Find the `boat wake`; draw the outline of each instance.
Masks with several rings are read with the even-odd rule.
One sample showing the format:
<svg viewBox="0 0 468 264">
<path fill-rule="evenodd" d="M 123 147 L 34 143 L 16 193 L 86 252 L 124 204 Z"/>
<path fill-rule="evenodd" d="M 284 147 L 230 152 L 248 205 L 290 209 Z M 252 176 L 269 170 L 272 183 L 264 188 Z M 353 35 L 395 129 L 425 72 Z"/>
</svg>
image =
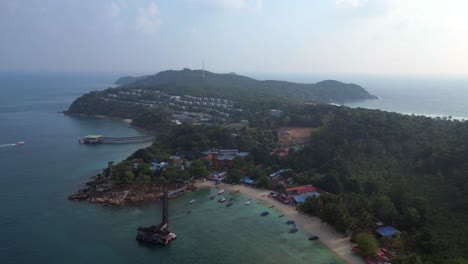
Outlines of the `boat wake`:
<svg viewBox="0 0 468 264">
<path fill-rule="evenodd" d="M 1 144 L 0 147 L 7 147 L 16 146 L 16 144 Z"/>
</svg>

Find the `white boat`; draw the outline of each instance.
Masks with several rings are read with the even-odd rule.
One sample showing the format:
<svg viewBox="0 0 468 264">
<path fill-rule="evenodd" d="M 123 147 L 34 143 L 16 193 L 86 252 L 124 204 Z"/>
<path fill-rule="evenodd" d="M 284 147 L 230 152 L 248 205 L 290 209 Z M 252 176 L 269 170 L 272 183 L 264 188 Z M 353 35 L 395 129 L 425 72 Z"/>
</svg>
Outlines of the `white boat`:
<svg viewBox="0 0 468 264">
<path fill-rule="evenodd" d="M 226 201 L 226 198 L 222 197 L 222 198 L 218 200 L 220 203 L 221 201 L 221 203 Z"/>
<path fill-rule="evenodd" d="M 192 200 L 191 201 L 190 199 L 189 204 L 193 204 L 196 200 L 194 199 Z"/>
<path fill-rule="evenodd" d="M 19 141 L 15 143 L 17 144 L 15 145 L 23 145 L 27 142 Z"/>
<path fill-rule="evenodd" d="M 247 205 L 251 204 L 251 201 L 247 201 L 245 204 Z"/>
<path fill-rule="evenodd" d="M 224 189 L 221 189 L 218 193 L 219 195 L 224 194 L 225 190 L 224 192 Z"/>
</svg>

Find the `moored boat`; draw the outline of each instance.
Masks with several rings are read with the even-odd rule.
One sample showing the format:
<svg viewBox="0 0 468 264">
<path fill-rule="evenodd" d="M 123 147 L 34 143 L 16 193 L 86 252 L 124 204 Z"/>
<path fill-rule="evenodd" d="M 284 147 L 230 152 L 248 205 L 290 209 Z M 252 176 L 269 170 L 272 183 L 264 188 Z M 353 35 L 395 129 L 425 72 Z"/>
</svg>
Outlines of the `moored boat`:
<svg viewBox="0 0 468 264">
<path fill-rule="evenodd" d="M 219 195 L 224 194 L 225 190 L 224 192 L 224 189 L 221 189 L 218 193 Z"/>
<path fill-rule="evenodd" d="M 210 197 L 210 200 L 214 200 L 215 196 L 214 195 Z"/>
<path fill-rule="evenodd" d="M 189 204 L 192 204 L 197 200 L 193 199 L 189 201 Z"/>
<path fill-rule="evenodd" d="M 221 198 L 217 201 L 221 202 L 221 203 L 226 201 L 226 198 L 223 197 Z"/>
<path fill-rule="evenodd" d="M 251 204 L 251 201 L 247 201 L 245 204 L 247 205 Z"/>
<path fill-rule="evenodd" d="M 261 213 L 261 216 L 266 216 L 270 213 L 267 211 L 265 211 Z"/>
</svg>

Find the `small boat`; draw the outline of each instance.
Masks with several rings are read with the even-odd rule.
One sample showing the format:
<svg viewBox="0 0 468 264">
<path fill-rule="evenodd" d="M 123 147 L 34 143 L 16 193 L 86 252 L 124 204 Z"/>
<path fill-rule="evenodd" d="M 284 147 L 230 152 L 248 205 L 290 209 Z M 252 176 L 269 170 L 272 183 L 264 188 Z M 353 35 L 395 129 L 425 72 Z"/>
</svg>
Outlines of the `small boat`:
<svg viewBox="0 0 468 264">
<path fill-rule="evenodd" d="M 210 197 L 210 200 L 214 200 L 215 196 L 214 195 Z"/>
<path fill-rule="evenodd" d="M 289 220 L 286 222 L 286 224 L 291 225 L 295 225 L 295 221 Z"/>
<path fill-rule="evenodd" d="M 27 143 L 23 141 L 19 141 L 15 143 L 17 144 L 15 145 L 23 145 Z"/>
<path fill-rule="evenodd" d="M 279 218 L 284 217 L 284 214 L 278 216 Z"/>
<path fill-rule="evenodd" d="M 226 201 L 226 198 L 223 197 L 218 200 L 218 201 L 222 203 Z"/>
<path fill-rule="evenodd" d="M 309 240 L 312 240 L 310 241 L 314 240 L 318 240 L 319 238 L 319 237 L 315 235 L 310 237 L 309 236 Z"/>
<path fill-rule="evenodd" d="M 228 207 L 231 207 L 233 204 L 230 200 L 226 206 Z"/>
<path fill-rule="evenodd" d="M 224 192 L 224 189 L 221 189 L 218 193 L 219 195 L 224 194 L 225 190 Z"/>
<path fill-rule="evenodd" d="M 297 228 L 293 228 L 289 230 L 289 233 L 295 233 L 299 230 Z"/>
<path fill-rule="evenodd" d="M 233 199 L 235 198 L 231 197 L 227 200 L 232 201 L 233 201 Z"/>
<path fill-rule="evenodd" d="M 189 214 L 191 214 L 191 210 L 186 212 L 187 216 Z"/>
<path fill-rule="evenodd" d="M 192 204 L 197 200 L 193 199 L 189 201 L 189 204 Z"/>
<path fill-rule="evenodd" d="M 276 205 L 272 205 L 271 207 L 270 205 L 270 208 L 274 208 L 275 206 Z"/>
<path fill-rule="evenodd" d="M 248 205 L 251 204 L 251 203 L 252 202 L 248 201 L 244 204 Z"/>
<path fill-rule="evenodd" d="M 267 211 L 265 211 L 261 213 L 261 216 L 266 216 L 270 213 Z"/>
<path fill-rule="evenodd" d="M 236 193 L 239 193 L 240 191 L 241 190 L 237 190 Z"/>
</svg>

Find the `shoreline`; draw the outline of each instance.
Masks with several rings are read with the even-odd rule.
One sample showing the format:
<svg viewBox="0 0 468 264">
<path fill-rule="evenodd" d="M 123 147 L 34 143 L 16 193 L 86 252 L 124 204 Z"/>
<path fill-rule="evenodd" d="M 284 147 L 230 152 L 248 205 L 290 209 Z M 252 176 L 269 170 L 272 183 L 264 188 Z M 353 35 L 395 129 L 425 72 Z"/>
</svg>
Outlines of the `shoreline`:
<svg viewBox="0 0 468 264">
<path fill-rule="evenodd" d="M 330 226 L 316 217 L 311 216 L 307 214 L 299 213 L 294 207 L 281 203 L 267 195 L 272 191 L 261 189 L 255 189 L 240 185 L 231 185 L 222 183 L 220 187 L 234 191 L 240 191 L 240 193 L 255 199 L 269 206 L 273 206 L 275 207 L 270 209 L 278 211 L 290 220 L 295 221 L 298 227 L 309 236 L 315 235 L 319 237 L 319 241 L 346 263 L 351 264 L 365 264 L 364 259 L 354 254 L 351 250 L 354 245 L 349 241 L 349 237 L 345 237 L 344 235 L 337 232 Z M 212 182 L 208 181 L 201 182 L 198 181 L 194 184 L 197 188 L 214 186 Z"/>
<path fill-rule="evenodd" d="M 122 118 L 109 116 L 103 115 L 96 115 L 80 114 L 68 113 L 66 109 L 65 111 L 60 112 L 58 112 L 63 114 L 64 115 L 76 117 L 95 118 L 103 119 L 107 119 L 119 121 L 123 122 L 129 125 L 129 127 L 138 131 L 146 133 L 153 133 L 156 131 L 146 129 L 135 125 L 133 124 L 133 120 L 128 118 Z"/>
</svg>

